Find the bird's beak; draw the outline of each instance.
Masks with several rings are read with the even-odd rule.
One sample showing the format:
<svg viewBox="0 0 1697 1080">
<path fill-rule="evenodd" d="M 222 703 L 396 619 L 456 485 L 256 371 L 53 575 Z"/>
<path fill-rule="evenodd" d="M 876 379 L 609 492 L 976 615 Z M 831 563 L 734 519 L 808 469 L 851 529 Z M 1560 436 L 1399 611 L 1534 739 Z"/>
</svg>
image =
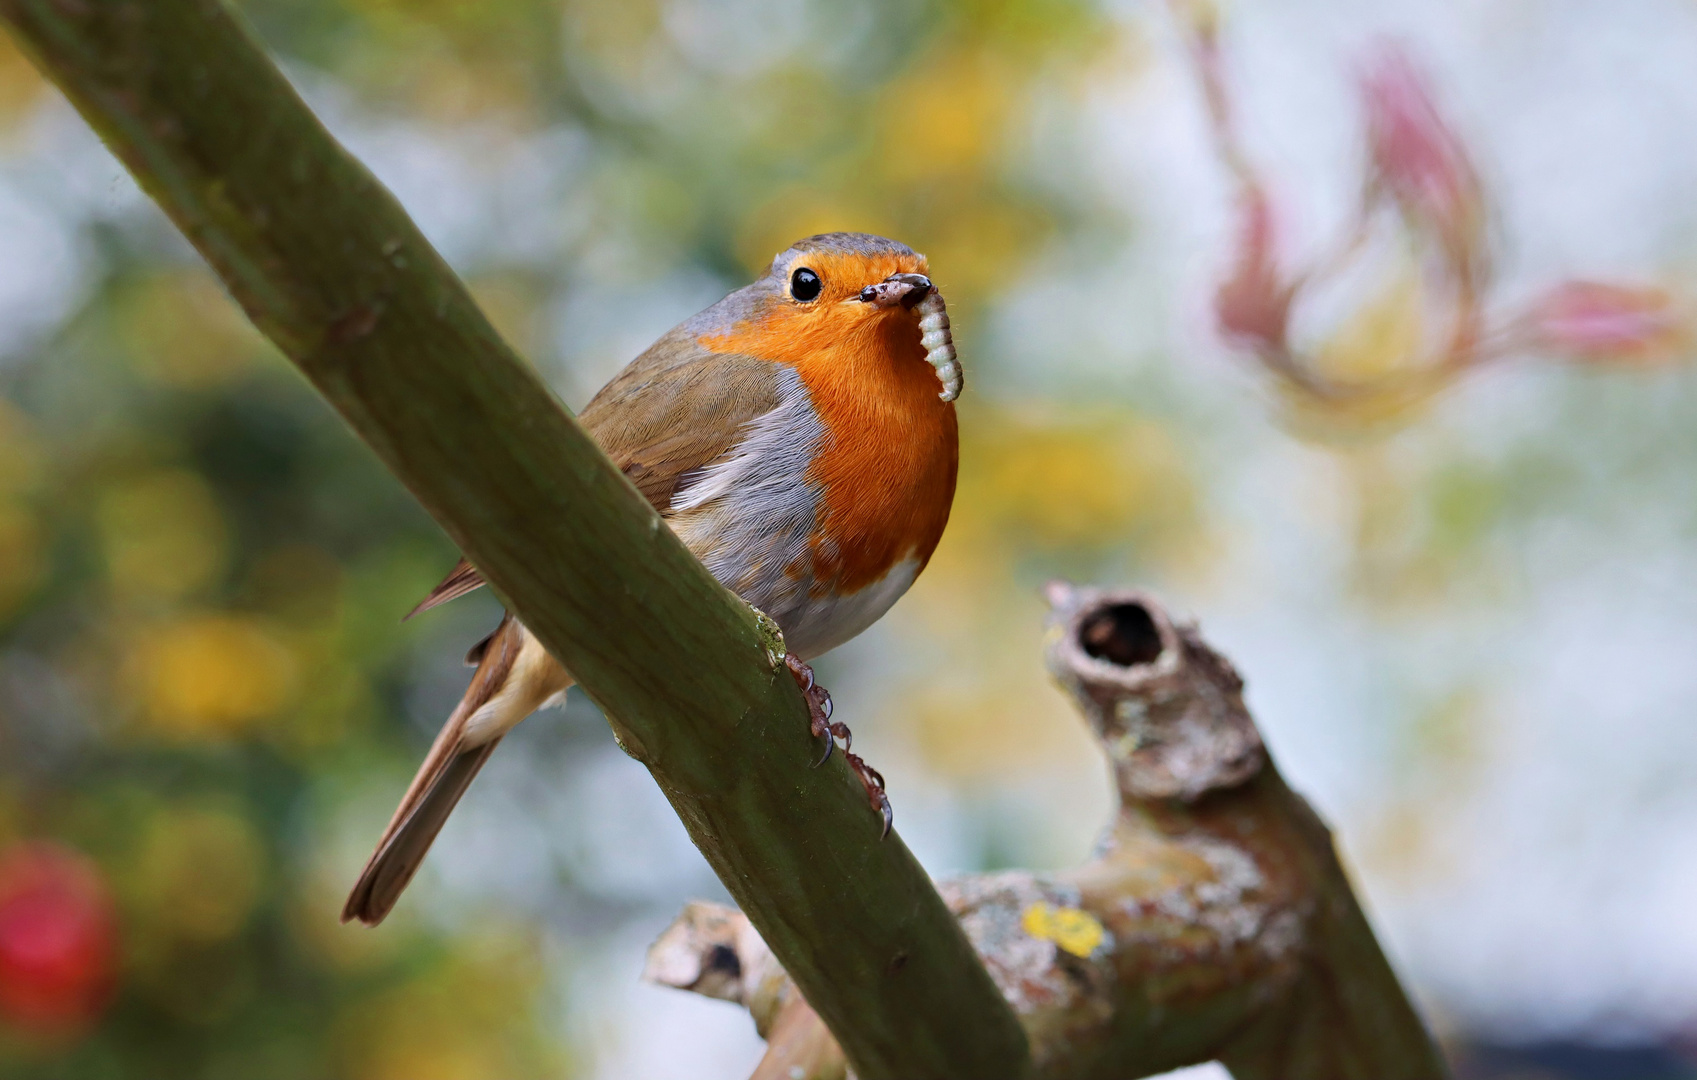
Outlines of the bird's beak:
<svg viewBox="0 0 1697 1080">
<path fill-rule="evenodd" d="M 932 293 L 934 288 L 929 278 L 924 275 L 911 273 L 898 273 L 890 276 L 878 284 L 865 287 L 858 295 L 859 300 L 881 309 L 887 309 L 899 305 L 906 310 L 912 310 L 922 302 Z"/>
</svg>

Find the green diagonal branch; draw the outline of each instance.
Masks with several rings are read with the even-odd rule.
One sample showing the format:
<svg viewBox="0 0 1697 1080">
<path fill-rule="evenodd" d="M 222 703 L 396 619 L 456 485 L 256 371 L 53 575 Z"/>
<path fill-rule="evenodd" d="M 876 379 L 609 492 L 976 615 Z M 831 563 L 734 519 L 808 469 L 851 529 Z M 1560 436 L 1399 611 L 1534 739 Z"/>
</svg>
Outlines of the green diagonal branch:
<svg viewBox="0 0 1697 1080">
<path fill-rule="evenodd" d="M 768 662 L 751 615 L 703 569 L 483 317 L 460 282 L 387 191 L 324 130 L 241 23 L 219 0 L 0 0 L 0 12 L 30 54 L 221 276 L 250 317 L 293 361 L 486 575 L 497 592 L 570 670 L 607 715 L 624 746 L 646 764 L 717 873 L 843 1045 L 863 1080 L 995 1080 L 1028 1072 L 1025 1036 L 921 868 L 896 836 L 882 843 L 860 787 L 840 762 L 813 772 L 805 708 L 791 679 Z"/>
</svg>

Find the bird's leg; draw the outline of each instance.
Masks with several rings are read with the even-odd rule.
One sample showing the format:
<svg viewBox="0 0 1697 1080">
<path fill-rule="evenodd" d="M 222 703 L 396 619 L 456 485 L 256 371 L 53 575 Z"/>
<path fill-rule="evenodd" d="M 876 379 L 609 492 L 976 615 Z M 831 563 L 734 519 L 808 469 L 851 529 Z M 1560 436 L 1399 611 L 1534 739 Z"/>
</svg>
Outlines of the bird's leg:
<svg viewBox="0 0 1697 1080">
<path fill-rule="evenodd" d="M 885 782 L 881 774 L 852 751 L 852 732 L 845 723 L 830 721 L 833 707 L 829 693 L 818 684 L 811 667 L 792 654 L 785 654 L 784 662 L 799 686 L 808 705 L 813 736 L 826 738 L 826 750 L 814 767 L 822 766 L 829 758 L 837 738 L 842 739 L 848 764 L 865 788 L 871 807 L 882 817 L 881 839 L 889 834 L 893 818 L 893 811 L 885 790 Z"/>
<path fill-rule="evenodd" d="M 775 668 L 782 662 L 800 687 L 810 713 L 810 730 L 815 738 L 823 737 L 827 740 L 825 753 L 813 767 L 817 768 L 829 759 L 836 737 L 850 737 L 846 725 L 830 723 L 833 707 L 829 692 L 817 684 L 812 668 L 790 652 L 778 623 L 756 606 L 745 602 L 756 620 L 756 627 L 769 662 Z"/>
</svg>

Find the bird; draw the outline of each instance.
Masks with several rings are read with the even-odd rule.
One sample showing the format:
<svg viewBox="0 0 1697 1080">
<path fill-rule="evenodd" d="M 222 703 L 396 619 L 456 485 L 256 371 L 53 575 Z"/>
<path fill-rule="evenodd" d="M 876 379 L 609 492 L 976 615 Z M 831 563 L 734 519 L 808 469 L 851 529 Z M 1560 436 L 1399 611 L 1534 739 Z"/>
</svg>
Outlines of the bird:
<svg viewBox="0 0 1697 1080">
<path fill-rule="evenodd" d="M 929 562 L 949 520 L 959 467 L 956 405 L 963 381 L 946 306 L 923 256 L 902 243 L 867 233 L 837 232 L 805 237 L 777 255 L 763 275 L 672 329 L 612 378 L 580 413 L 577 420 L 713 576 L 781 630 L 786 664 L 805 694 L 813 735 L 826 738 L 822 764 L 838 738 L 888 832 L 891 812 L 881 776 L 853 752 L 849 728 L 831 718 L 831 701 L 807 663 L 861 633 L 890 610 Z M 563 702 L 573 677 L 511 613 L 466 655 L 476 669 L 461 701 L 448 717 L 344 904 L 341 919 L 375 926 L 389 914 L 462 795 L 506 734 L 534 711 Z M 463 558 L 406 618 L 471 593 L 484 583 L 478 570 Z"/>
</svg>

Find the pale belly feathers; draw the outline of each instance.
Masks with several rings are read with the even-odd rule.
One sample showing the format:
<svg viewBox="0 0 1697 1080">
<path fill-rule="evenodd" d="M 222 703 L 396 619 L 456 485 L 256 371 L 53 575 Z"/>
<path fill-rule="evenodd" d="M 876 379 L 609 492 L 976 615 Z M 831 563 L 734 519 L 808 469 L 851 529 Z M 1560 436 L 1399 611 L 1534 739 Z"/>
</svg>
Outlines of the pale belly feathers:
<svg viewBox="0 0 1697 1080">
<path fill-rule="evenodd" d="M 780 367 L 781 405 L 752 423 L 746 436 L 733 450 L 675 496 L 670 507 L 669 525 L 721 583 L 778 622 L 791 652 L 810 660 L 858 635 L 885 614 L 912 584 L 921 566 L 916 556 L 902 559 L 882 577 L 850 594 L 841 594 L 833 583 L 816 579 L 811 541 L 817 525 L 820 493 L 806 478 L 809 463 L 826 434 L 794 370 Z"/>
</svg>

